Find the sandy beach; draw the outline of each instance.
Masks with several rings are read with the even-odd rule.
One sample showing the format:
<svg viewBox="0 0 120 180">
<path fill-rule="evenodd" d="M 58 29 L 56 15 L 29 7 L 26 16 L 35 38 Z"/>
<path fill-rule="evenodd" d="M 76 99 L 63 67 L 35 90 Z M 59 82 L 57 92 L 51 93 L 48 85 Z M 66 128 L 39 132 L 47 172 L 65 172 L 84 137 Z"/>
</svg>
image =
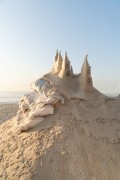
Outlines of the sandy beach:
<svg viewBox="0 0 120 180">
<path fill-rule="evenodd" d="M 11 104 L 13 103 L 9 104 L 0 104 L 0 124 L 4 122 L 9 119 L 13 118 L 16 114 L 18 109 L 18 104 L 17 103 Z"/>
</svg>

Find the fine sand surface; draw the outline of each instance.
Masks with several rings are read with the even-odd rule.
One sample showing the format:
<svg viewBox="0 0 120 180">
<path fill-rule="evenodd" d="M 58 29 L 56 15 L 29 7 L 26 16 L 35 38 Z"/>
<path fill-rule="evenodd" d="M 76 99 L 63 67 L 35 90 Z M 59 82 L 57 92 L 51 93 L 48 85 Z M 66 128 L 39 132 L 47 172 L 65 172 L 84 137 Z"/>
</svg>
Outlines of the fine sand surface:
<svg viewBox="0 0 120 180">
<path fill-rule="evenodd" d="M 17 130 L 16 119 L 9 120 L 0 125 L 0 179 L 3 180 L 120 180 L 120 99 L 110 98 L 105 97 L 105 98 L 88 101 L 89 100 L 83 100 L 76 98 L 72 98 L 66 101 L 65 105 L 57 105 L 54 114 L 48 117 L 40 124 L 36 127 L 26 132 L 21 133 Z"/>
<path fill-rule="evenodd" d="M 14 118 L 12 117 L 16 116 L 16 114 L 18 110 L 18 104 L 14 104 L 10 103 L 12 104 L 0 104 L 0 124 L 11 118 Z"/>
</svg>

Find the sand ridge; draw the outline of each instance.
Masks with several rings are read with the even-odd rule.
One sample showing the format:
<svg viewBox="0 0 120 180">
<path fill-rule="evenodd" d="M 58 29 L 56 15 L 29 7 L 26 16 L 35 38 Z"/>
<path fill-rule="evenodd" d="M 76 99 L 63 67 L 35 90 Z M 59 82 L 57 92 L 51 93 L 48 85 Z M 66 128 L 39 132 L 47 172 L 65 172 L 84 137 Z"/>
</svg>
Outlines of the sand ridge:
<svg viewBox="0 0 120 180">
<path fill-rule="evenodd" d="M 120 126 L 120 99 L 110 98 L 106 98 L 95 100 L 87 101 L 76 98 L 72 98 L 67 101 L 64 105 L 60 105 L 56 106 L 55 113 L 51 116 L 46 117 L 44 122 L 38 126 L 32 129 L 27 132 L 20 133 L 16 129 L 15 122 L 15 118 L 6 122 L 0 126 L 0 142 L 1 140 L 0 148 L 0 179 L 39 180 L 37 179 L 48 180 L 50 179 L 55 180 L 67 180 L 65 179 L 76 180 L 80 179 L 83 180 L 111 180 L 119 180 L 120 178 Z"/>
</svg>

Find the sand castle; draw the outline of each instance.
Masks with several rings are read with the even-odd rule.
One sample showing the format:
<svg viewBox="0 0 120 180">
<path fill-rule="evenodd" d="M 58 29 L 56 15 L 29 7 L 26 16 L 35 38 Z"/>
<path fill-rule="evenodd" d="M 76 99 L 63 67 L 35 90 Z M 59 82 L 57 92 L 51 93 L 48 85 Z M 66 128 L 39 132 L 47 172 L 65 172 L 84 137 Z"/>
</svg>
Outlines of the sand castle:
<svg viewBox="0 0 120 180">
<path fill-rule="evenodd" d="M 76 76 L 73 72 L 73 69 L 71 65 L 70 66 L 70 62 L 67 55 L 67 51 L 65 54 L 64 58 L 62 58 L 61 53 L 60 51 L 58 54 L 58 50 L 56 53 L 55 60 L 52 70 L 52 74 L 54 75 L 58 75 L 58 77 L 60 77 L 62 79 L 67 77 L 72 78 L 78 78 L 79 76 L 79 81 L 81 88 L 84 88 L 82 89 L 87 90 L 88 87 L 93 87 L 92 79 L 91 74 L 91 68 L 88 62 L 88 58 L 87 60 L 88 55 L 85 56 L 87 57 L 85 57 L 83 65 L 81 69 L 81 73 L 77 75 Z"/>
<path fill-rule="evenodd" d="M 120 98 L 113 98 L 107 97 L 94 88 L 91 75 L 91 69 L 88 63 L 87 56 L 85 58 L 80 74 L 76 75 L 74 74 L 66 53 L 63 60 L 61 54 L 57 52 L 54 62 L 54 66 L 50 72 L 34 82 L 31 86 L 32 90 L 29 94 L 24 95 L 19 103 L 19 109 L 16 117 L 4 123 L 0 126 L 0 179 L 3 180 L 7 179 L 24 180 L 80 180 L 120 180 Z"/>
<path fill-rule="evenodd" d="M 104 96 L 104 95 L 94 88 L 93 86 L 91 74 L 91 68 L 88 62 L 87 55 L 85 58 L 83 65 L 81 69 L 81 73 L 76 75 L 73 73 L 73 69 L 71 65 L 66 52 L 64 58 L 62 58 L 61 54 L 62 53 L 57 51 L 56 54 L 54 64 L 52 70 L 41 78 L 35 81 L 32 85 L 32 92 L 25 95 L 24 95 L 19 104 L 19 108 L 17 116 L 17 125 L 21 127 L 20 128 L 21 131 L 30 129 L 38 124 L 43 121 L 45 117 L 54 113 L 55 105 L 56 104 L 60 103 L 64 104 L 65 100 L 69 99 L 73 97 L 77 97 L 83 99 L 91 99 L 100 98 Z M 36 118 L 39 117 L 39 119 Z"/>
<path fill-rule="evenodd" d="M 103 94 L 96 89 L 93 85 L 93 83 L 91 75 L 91 68 L 88 62 L 88 55 L 86 55 L 82 66 L 81 71 L 79 74 L 74 74 L 72 64 L 71 66 L 70 61 L 67 55 L 67 51 L 65 54 L 63 59 L 61 55 L 61 54 L 62 53 L 57 51 L 56 53 L 54 62 L 53 67 L 50 73 L 46 74 L 43 78 L 54 83 L 54 84 L 63 88 L 70 97 L 76 97 L 86 99 L 91 99 L 96 98 L 103 97 Z"/>
</svg>

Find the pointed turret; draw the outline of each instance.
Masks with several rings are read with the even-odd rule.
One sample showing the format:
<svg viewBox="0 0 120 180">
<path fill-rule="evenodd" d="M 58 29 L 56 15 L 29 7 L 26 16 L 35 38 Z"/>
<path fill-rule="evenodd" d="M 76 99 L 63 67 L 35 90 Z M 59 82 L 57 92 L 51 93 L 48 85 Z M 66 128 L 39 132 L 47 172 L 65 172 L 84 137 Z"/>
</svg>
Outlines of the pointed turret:
<svg viewBox="0 0 120 180">
<path fill-rule="evenodd" d="M 57 60 L 57 64 L 58 66 L 61 65 L 62 66 L 63 59 L 61 55 L 61 51 L 60 50 L 58 56 Z"/>
<path fill-rule="evenodd" d="M 62 69 L 64 69 L 69 68 L 66 66 L 69 66 L 70 69 L 70 62 L 67 56 L 67 52 L 66 52 L 64 57 L 62 65 Z"/>
<path fill-rule="evenodd" d="M 55 61 L 57 61 L 58 57 L 58 49 L 56 50 Z"/>
<path fill-rule="evenodd" d="M 84 61 L 83 65 L 81 70 L 82 72 L 82 69 L 87 69 L 85 68 L 89 69 L 90 65 L 89 67 L 88 59 L 88 55 L 86 55 Z"/>
<path fill-rule="evenodd" d="M 71 76 L 70 62 L 67 56 L 67 52 L 66 51 L 62 64 L 62 68 L 58 76 L 62 78 L 64 77 L 68 77 Z"/>
<path fill-rule="evenodd" d="M 62 65 L 63 59 L 61 55 L 61 52 L 58 53 L 57 51 L 58 54 L 56 55 L 56 59 L 54 67 L 54 72 L 55 74 L 59 74 L 60 70 L 62 69 Z"/>
<path fill-rule="evenodd" d="M 86 55 L 84 61 L 83 65 L 81 69 L 80 82 L 80 84 L 81 88 L 86 89 L 91 86 L 93 86 L 91 74 L 91 68 L 88 62 L 88 58 L 87 60 L 88 56 L 89 55 Z"/>
<path fill-rule="evenodd" d="M 56 50 L 56 53 L 53 65 L 52 71 L 53 75 L 55 72 L 56 60 L 57 62 L 58 56 L 58 50 Z"/>
<path fill-rule="evenodd" d="M 71 66 L 71 76 L 74 76 L 72 65 Z"/>
</svg>

